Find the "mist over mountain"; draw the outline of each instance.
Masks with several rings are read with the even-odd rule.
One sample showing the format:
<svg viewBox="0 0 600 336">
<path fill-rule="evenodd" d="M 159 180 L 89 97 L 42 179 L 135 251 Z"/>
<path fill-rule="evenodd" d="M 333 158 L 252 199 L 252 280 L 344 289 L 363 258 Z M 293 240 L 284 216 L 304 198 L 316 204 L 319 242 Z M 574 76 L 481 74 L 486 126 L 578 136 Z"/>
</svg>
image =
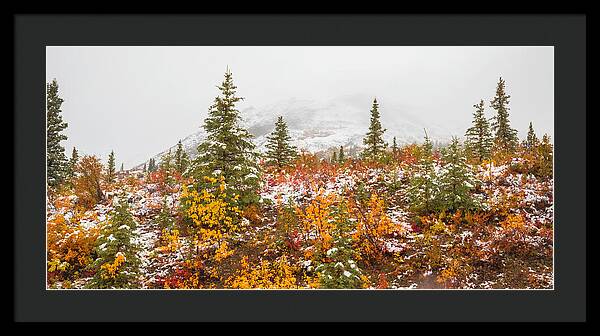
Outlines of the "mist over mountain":
<svg viewBox="0 0 600 336">
<path fill-rule="evenodd" d="M 240 110 L 243 125 L 254 135 L 254 142 L 261 153 L 266 151 L 267 136 L 273 131 L 276 118 L 282 115 L 288 126 L 293 145 L 299 149 L 318 154 L 325 154 L 329 150 L 343 146 L 349 155 L 358 151 L 362 148 L 362 141 L 368 130 L 373 97 L 358 95 L 348 95 L 325 101 L 306 99 L 292 98 L 261 106 L 249 106 Z M 413 113 L 409 112 L 406 107 L 394 105 L 387 105 L 379 100 L 382 126 L 387 129 L 383 137 L 390 145 L 395 135 L 398 145 L 413 143 L 422 143 L 425 129 L 434 143 L 444 143 L 449 141 L 453 135 L 465 133 L 455 126 L 442 126 L 430 121 L 426 121 Z M 206 136 L 204 129 L 199 125 L 198 131 L 182 138 L 182 144 L 187 153 L 193 158 L 197 155 L 197 146 L 203 141 Z M 176 147 L 176 140 L 174 145 L 161 151 L 153 157 L 158 162 L 161 156 L 170 149 L 174 151 Z M 134 168 L 142 167 L 142 163 Z"/>
</svg>

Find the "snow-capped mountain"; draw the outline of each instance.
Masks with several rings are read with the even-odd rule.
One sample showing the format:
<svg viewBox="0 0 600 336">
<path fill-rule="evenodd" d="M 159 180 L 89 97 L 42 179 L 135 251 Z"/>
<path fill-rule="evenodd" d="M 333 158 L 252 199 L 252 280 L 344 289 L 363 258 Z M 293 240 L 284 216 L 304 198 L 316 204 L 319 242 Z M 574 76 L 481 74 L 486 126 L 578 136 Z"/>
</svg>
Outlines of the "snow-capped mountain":
<svg viewBox="0 0 600 336">
<path fill-rule="evenodd" d="M 299 149 L 315 153 L 320 153 L 343 145 L 348 153 L 362 148 L 362 140 L 368 130 L 372 101 L 362 99 L 360 103 L 355 97 L 343 97 L 338 99 L 322 102 L 314 100 L 299 99 L 293 98 L 269 105 L 259 107 L 251 106 L 241 110 L 242 123 L 255 137 L 254 141 L 259 151 L 264 152 L 267 141 L 267 137 L 274 128 L 274 124 L 278 116 L 282 116 L 287 123 L 293 144 Z M 395 135 L 398 144 L 419 143 L 424 140 L 424 128 L 433 142 L 442 143 L 450 140 L 454 130 L 448 129 L 422 120 L 418 117 L 398 107 L 380 105 L 381 122 L 386 131 L 383 138 L 390 144 Z M 182 144 L 188 154 L 193 158 L 197 155 L 197 147 L 204 139 L 206 135 L 204 128 L 200 127 L 197 132 L 186 137 L 182 140 Z M 157 162 L 170 149 L 168 148 L 153 157 Z M 169 148 L 174 152 L 176 146 Z"/>
</svg>

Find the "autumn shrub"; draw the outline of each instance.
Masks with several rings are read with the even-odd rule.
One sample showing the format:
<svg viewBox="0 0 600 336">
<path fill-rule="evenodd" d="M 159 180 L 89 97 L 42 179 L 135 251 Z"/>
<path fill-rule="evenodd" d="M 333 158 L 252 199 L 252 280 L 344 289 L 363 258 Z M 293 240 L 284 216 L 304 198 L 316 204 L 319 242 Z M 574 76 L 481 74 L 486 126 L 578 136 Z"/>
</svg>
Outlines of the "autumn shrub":
<svg viewBox="0 0 600 336">
<path fill-rule="evenodd" d="M 102 189 L 101 182 L 104 176 L 103 167 L 99 159 L 94 156 L 83 156 L 76 166 L 76 176 L 74 179 L 74 193 L 78 198 L 78 204 L 88 209 L 92 208 L 95 205 L 104 201 L 106 199 Z"/>
<path fill-rule="evenodd" d="M 284 254 L 277 260 L 270 262 L 266 260 L 262 260 L 253 267 L 250 263 L 248 257 L 244 256 L 241 260 L 241 268 L 231 277 L 226 280 L 226 286 L 230 288 L 241 289 L 252 289 L 256 288 L 267 289 L 280 289 L 299 288 L 297 281 L 296 274 L 298 271 L 297 267 L 291 264 Z"/>
<path fill-rule="evenodd" d="M 332 247 L 332 232 L 335 226 L 333 215 L 333 207 L 337 197 L 333 194 L 329 194 L 325 195 L 321 190 L 318 195 L 303 209 L 297 206 L 296 212 L 302 226 L 304 236 L 304 240 L 311 241 L 315 247 L 317 253 L 321 253 Z"/>
<path fill-rule="evenodd" d="M 381 260 L 386 252 L 384 238 L 395 232 L 401 233 L 401 228 L 394 225 L 387 213 L 386 214 L 385 201 L 373 192 L 367 202 L 353 201 L 352 200 L 350 210 L 356 221 L 356 229 L 352 236 L 355 243 L 356 248 L 359 252 L 362 260 L 372 262 Z"/>
<path fill-rule="evenodd" d="M 68 220 L 61 214 L 57 214 L 50 217 L 47 222 L 47 253 L 48 279 L 51 283 L 56 280 L 72 280 L 83 273 L 88 265 L 93 261 L 95 244 L 99 231 L 95 226 L 88 228 L 80 225 L 81 215 Z"/>
</svg>

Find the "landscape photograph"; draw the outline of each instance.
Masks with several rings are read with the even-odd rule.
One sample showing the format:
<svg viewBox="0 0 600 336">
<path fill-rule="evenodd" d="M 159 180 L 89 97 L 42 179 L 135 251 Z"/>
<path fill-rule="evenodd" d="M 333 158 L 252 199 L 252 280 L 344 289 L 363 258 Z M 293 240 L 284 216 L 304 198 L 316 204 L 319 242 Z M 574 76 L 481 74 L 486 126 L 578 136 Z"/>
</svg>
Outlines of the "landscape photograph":
<svg viewBox="0 0 600 336">
<path fill-rule="evenodd" d="M 539 46 L 46 46 L 46 233 L 46 290 L 554 290 L 554 47 Z"/>
</svg>

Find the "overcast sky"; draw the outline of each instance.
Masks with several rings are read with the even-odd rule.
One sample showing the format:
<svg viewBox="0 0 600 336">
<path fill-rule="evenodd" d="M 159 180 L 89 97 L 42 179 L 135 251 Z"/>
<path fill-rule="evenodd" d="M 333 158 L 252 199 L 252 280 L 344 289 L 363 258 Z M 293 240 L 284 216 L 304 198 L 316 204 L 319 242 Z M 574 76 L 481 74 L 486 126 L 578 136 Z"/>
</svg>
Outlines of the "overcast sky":
<svg viewBox="0 0 600 336">
<path fill-rule="evenodd" d="M 95 154 L 105 161 L 111 149 L 115 151 L 118 167 L 123 162 L 126 169 L 142 162 L 199 129 L 218 91 L 215 86 L 221 83 L 227 65 L 231 68 L 239 95 L 246 99 L 238 107 L 258 107 L 293 98 L 324 101 L 348 95 L 378 96 L 383 114 L 386 105 L 400 105 L 428 121 L 465 129 L 470 126 L 474 104 L 483 98 L 486 103 L 486 115 L 490 118 L 494 114 L 489 104 L 500 76 L 505 79 L 510 100 L 512 126 L 518 130 L 520 138 L 524 138 L 530 120 L 539 135 L 547 133 L 553 136 L 554 110 L 554 47 L 288 47 L 274 46 L 270 47 L 46 47 L 46 80 L 56 78 L 59 84 L 59 95 L 65 100 L 62 106 L 63 118 L 69 125 L 66 131 L 69 140 L 63 142 L 68 156 L 75 145 L 82 154 Z M 365 103 L 367 114 L 371 101 Z"/>
</svg>

